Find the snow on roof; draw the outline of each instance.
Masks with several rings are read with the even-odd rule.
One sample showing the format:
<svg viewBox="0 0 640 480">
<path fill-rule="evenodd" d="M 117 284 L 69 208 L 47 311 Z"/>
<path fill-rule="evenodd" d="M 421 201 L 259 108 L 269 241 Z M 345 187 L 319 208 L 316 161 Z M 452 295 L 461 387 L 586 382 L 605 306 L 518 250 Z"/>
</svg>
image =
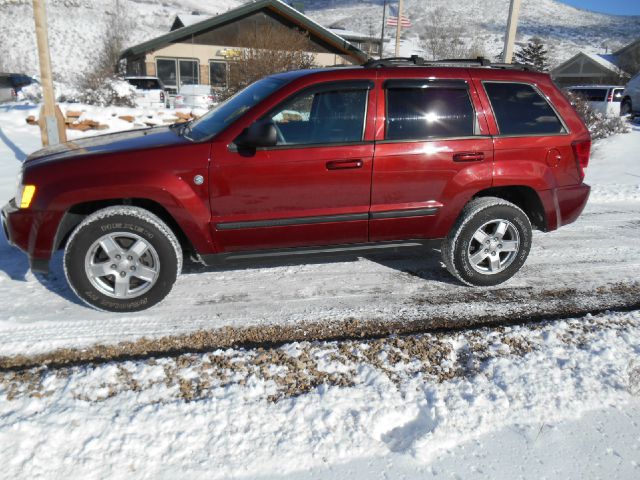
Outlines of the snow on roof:
<svg viewBox="0 0 640 480">
<path fill-rule="evenodd" d="M 175 17 L 186 27 L 198 23 L 210 17 L 197 14 L 179 14 Z"/>
<path fill-rule="evenodd" d="M 328 28 L 328 30 L 337 35 L 347 40 L 352 39 L 363 39 L 363 40 L 367 39 L 376 38 L 369 35 L 360 32 L 334 27 Z"/>
<path fill-rule="evenodd" d="M 581 53 L 600 65 L 616 73 L 622 73 L 622 70 L 614 63 L 615 59 L 614 55 L 597 54 L 593 54 L 584 52 Z"/>
</svg>

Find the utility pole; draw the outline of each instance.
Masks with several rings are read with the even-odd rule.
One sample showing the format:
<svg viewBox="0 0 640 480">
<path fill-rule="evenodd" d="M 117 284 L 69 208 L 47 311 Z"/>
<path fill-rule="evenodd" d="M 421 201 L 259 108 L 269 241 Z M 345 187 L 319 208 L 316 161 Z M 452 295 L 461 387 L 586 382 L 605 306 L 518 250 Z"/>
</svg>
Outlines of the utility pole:
<svg viewBox="0 0 640 480">
<path fill-rule="evenodd" d="M 45 0 L 33 0 L 33 4 L 40 70 L 42 90 L 43 90 L 43 105 L 41 109 L 39 121 L 43 146 L 54 145 L 66 141 L 66 133 L 64 119 L 62 113 L 59 108 L 55 103 L 55 99 L 52 80 L 50 54 L 48 42 L 48 36 L 45 5 Z"/>
<path fill-rule="evenodd" d="M 401 27 L 401 23 L 403 3 L 403 0 L 399 0 L 398 7 L 397 26 L 396 35 L 395 56 L 398 57 L 400 56 L 400 49 Z"/>
<path fill-rule="evenodd" d="M 386 14 L 387 6 L 387 0 L 384 0 L 383 5 L 382 27 L 381 33 L 380 46 L 380 54 L 379 58 L 382 59 L 383 57 L 384 44 L 385 32 Z"/>
<path fill-rule="evenodd" d="M 508 16 L 507 31 L 505 37 L 503 52 L 503 63 L 512 63 L 513 51 L 521 3 L 521 0 L 510 0 L 509 17 Z"/>
</svg>

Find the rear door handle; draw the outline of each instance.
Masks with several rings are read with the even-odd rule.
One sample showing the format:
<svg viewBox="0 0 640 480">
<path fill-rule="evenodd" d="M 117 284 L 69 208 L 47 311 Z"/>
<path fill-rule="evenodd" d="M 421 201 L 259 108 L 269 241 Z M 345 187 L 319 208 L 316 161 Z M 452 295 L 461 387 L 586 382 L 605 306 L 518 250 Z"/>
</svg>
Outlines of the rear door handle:
<svg viewBox="0 0 640 480">
<path fill-rule="evenodd" d="M 467 162 L 482 161 L 484 158 L 484 153 L 480 152 L 459 152 L 453 154 L 453 161 L 460 162 Z"/>
<path fill-rule="evenodd" d="M 334 161 L 330 161 L 326 163 L 326 167 L 328 170 L 349 169 L 355 169 L 363 167 L 363 160 L 336 160 Z"/>
</svg>

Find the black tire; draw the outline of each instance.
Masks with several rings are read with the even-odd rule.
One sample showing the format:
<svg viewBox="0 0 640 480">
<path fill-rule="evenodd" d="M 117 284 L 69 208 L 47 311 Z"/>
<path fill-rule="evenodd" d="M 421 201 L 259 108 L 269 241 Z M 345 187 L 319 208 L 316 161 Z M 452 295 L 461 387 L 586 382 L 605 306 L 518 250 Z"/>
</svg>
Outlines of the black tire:
<svg viewBox="0 0 640 480">
<path fill-rule="evenodd" d="M 625 116 L 632 115 L 633 110 L 632 109 L 632 104 L 630 99 L 629 98 L 625 98 L 622 102 L 620 109 L 620 115 L 624 117 Z"/>
<path fill-rule="evenodd" d="M 176 237 L 168 226 L 157 216 L 141 208 L 130 206 L 113 206 L 94 212 L 77 226 L 66 245 L 63 259 L 65 274 L 70 286 L 79 298 L 96 309 L 113 312 L 133 312 L 146 309 L 158 303 L 168 295 L 182 267 L 182 250 Z M 90 276 L 94 266 L 107 272 Z M 103 245 L 105 240 L 110 243 L 112 256 Z M 138 256 L 133 246 L 136 242 L 140 245 L 139 249 L 142 253 Z M 123 282 L 127 284 L 116 291 L 116 282 L 122 286 Z"/>
<path fill-rule="evenodd" d="M 466 205 L 447 237 L 443 239 L 441 249 L 443 262 L 450 273 L 462 282 L 471 286 L 491 286 L 499 284 L 507 280 L 520 270 L 527 258 L 531 247 L 532 229 L 530 221 L 526 214 L 515 205 L 503 199 L 492 197 L 483 197 L 472 200 Z M 494 221 L 502 224 L 501 219 L 508 227 L 504 242 L 516 248 L 513 253 L 501 251 L 503 240 L 497 240 L 499 234 L 488 234 L 490 245 L 482 249 L 477 247 L 481 244 L 474 236 L 482 227 L 491 228 Z M 473 266 L 470 260 L 476 254 L 483 258 L 483 252 L 489 252 L 479 265 Z M 493 268 L 491 259 L 497 259 L 498 265 L 494 272 L 489 271 Z M 504 258 L 504 269 L 500 266 Z"/>
</svg>

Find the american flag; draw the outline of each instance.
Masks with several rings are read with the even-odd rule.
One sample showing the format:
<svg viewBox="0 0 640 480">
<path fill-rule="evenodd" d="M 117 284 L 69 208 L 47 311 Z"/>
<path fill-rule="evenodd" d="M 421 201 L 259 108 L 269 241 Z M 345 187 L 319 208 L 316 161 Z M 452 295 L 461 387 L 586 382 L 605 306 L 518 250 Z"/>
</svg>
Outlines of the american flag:
<svg viewBox="0 0 640 480">
<path fill-rule="evenodd" d="M 398 11 L 397 7 L 389 6 L 390 15 L 387 19 L 387 26 L 393 27 L 397 27 L 398 23 Z M 410 20 L 407 16 L 403 15 L 401 17 L 401 28 L 410 28 L 412 25 Z"/>
</svg>

